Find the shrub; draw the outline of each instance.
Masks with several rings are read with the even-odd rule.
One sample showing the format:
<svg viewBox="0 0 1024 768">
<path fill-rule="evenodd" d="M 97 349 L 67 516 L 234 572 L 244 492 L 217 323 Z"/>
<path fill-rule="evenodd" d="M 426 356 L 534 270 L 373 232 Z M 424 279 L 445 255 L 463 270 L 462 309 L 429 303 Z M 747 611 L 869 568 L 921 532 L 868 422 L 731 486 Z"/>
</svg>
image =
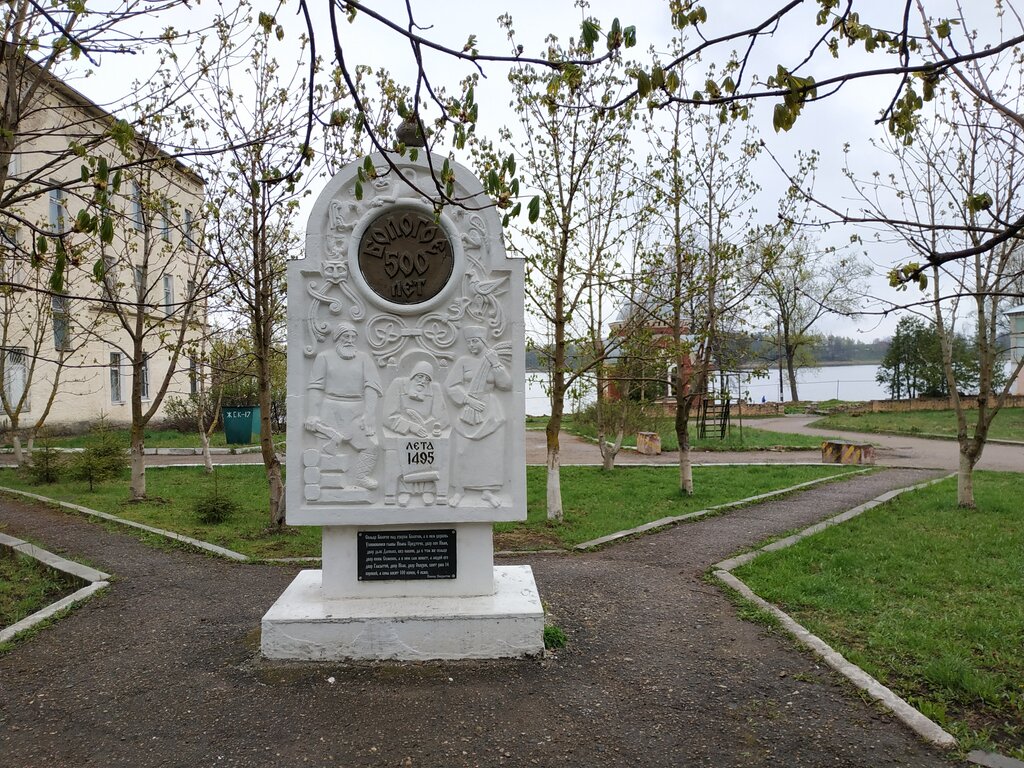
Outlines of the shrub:
<svg viewBox="0 0 1024 768">
<path fill-rule="evenodd" d="M 207 395 L 201 404 L 199 395 L 194 394 L 184 398 L 172 396 L 167 398 L 165 405 L 165 417 L 163 421 L 163 425 L 184 434 L 197 433 L 199 428 L 198 417 L 201 407 L 203 414 L 203 429 L 208 429 L 218 416 L 215 410 L 213 399 Z"/>
<path fill-rule="evenodd" d="M 543 631 L 544 643 L 545 649 L 550 650 L 559 649 L 565 647 L 568 641 L 566 633 L 562 629 L 556 625 L 550 624 L 546 624 Z"/>
<path fill-rule="evenodd" d="M 218 491 L 214 492 L 198 499 L 194 505 L 193 512 L 200 523 L 207 525 L 215 525 L 223 522 L 238 511 L 238 505 L 236 501 L 228 496 L 222 495 Z"/>
<path fill-rule="evenodd" d="M 90 490 L 94 489 L 95 484 L 117 477 L 125 472 L 129 465 L 129 458 L 121 437 L 110 429 L 102 419 L 93 428 L 92 436 L 83 450 L 75 455 L 69 466 L 71 475 L 74 479 L 88 481 Z"/>
<path fill-rule="evenodd" d="M 64 454 L 47 443 L 43 443 L 41 447 L 37 447 L 32 452 L 29 462 L 25 465 L 24 469 L 31 481 L 36 484 L 49 484 L 58 482 L 65 469 L 67 464 Z"/>
</svg>

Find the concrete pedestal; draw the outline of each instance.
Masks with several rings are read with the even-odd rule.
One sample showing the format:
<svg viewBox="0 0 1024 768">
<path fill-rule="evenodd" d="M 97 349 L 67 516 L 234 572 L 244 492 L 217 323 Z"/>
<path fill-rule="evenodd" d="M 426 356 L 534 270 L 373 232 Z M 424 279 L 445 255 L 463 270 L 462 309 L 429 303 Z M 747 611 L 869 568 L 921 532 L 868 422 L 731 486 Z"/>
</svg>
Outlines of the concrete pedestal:
<svg viewBox="0 0 1024 768">
<path fill-rule="evenodd" d="M 542 653 L 544 613 L 530 566 L 499 566 L 493 568 L 494 594 L 471 597 L 414 597 L 326 598 L 322 589 L 322 571 L 303 570 L 262 619 L 262 651 L 267 658 L 309 660 L 378 659 L 416 660 L 521 657 Z"/>
</svg>

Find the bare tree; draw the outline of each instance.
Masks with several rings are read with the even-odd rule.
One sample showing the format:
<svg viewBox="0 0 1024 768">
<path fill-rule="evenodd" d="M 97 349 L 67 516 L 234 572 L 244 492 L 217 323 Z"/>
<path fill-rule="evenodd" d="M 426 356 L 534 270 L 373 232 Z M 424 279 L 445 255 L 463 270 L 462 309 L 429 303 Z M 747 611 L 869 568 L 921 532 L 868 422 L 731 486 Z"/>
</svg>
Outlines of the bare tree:
<svg viewBox="0 0 1024 768">
<path fill-rule="evenodd" d="M 1016 287 L 1020 278 L 1021 240 L 1010 238 L 978 247 L 991 239 L 991 232 L 1020 215 L 1024 175 L 1024 125 L 1007 124 L 1004 112 L 995 103 L 1019 101 L 1024 71 L 1017 62 L 1003 71 L 1000 85 L 987 72 L 984 87 L 975 82 L 966 92 L 949 87 L 937 94 L 935 116 L 918 124 L 913 146 L 887 144 L 888 153 L 898 161 L 897 170 L 884 177 L 861 181 L 851 174 L 873 220 L 883 223 L 908 248 L 927 259 L 929 254 L 954 251 L 971 254 L 930 267 L 930 295 L 913 302 L 919 311 L 929 313 L 940 339 L 946 383 L 956 415 L 960 459 L 957 496 L 959 506 L 974 507 L 973 470 L 984 450 L 992 420 L 1003 404 L 1011 383 L 1024 364 L 1022 360 L 1006 382 L 1000 374 L 1004 350 L 999 347 L 998 338 L 1002 310 L 1021 299 Z M 977 395 L 966 394 L 967 384 L 959 381 L 954 351 L 958 329 L 970 325 L 979 361 Z M 983 87 L 991 98 L 978 99 L 975 92 Z M 968 397 L 975 400 L 975 408 L 968 408 Z"/>
<path fill-rule="evenodd" d="M 756 285 L 757 275 L 744 265 L 757 231 L 752 225 L 752 198 L 758 188 L 753 180 L 752 164 L 759 147 L 748 124 L 722 120 L 716 110 L 691 110 L 680 102 L 663 109 L 645 128 L 652 150 L 647 181 L 653 191 L 658 218 L 658 251 L 646 271 L 658 276 L 640 307 L 654 316 L 663 330 L 663 350 L 674 371 L 675 425 L 679 446 L 680 491 L 690 496 L 694 492 L 688 421 L 696 405 L 709 395 L 709 382 L 721 339 L 722 321 L 745 305 Z"/>
<path fill-rule="evenodd" d="M 528 258 L 527 295 L 531 308 L 546 326 L 548 336 L 538 348 L 546 359 L 550 377 L 549 393 L 551 414 L 546 427 L 547 469 L 547 518 L 562 520 L 559 434 L 564 413 L 566 395 L 573 384 L 602 360 L 608 350 L 594 347 L 592 336 L 573 320 L 582 318 L 595 297 L 607 291 L 617 272 L 618 246 L 626 213 L 624 203 L 628 196 L 628 134 L 632 121 L 631 109 L 600 112 L 593 116 L 581 108 L 591 101 L 608 104 L 616 99 L 624 83 L 613 75 L 610 66 L 582 73 L 579 81 L 570 85 L 552 77 L 549 72 L 529 66 L 515 70 L 511 77 L 517 114 L 525 130 L 522 145 L 517 148 L 528 185 L 539 190 L 542 202 L 537 223 L 520 229 L 520 237 L 509 239 L 510 249 Z M 552 109 L 552 99 L 571 100 L 579 109 Z M 553 44 L 548 56 L 562 58 L 576 51 L 572 43 L 566 53 Z M 506 130 L 502 142 L 511 145 L 513 136 Z"/>
</svg>

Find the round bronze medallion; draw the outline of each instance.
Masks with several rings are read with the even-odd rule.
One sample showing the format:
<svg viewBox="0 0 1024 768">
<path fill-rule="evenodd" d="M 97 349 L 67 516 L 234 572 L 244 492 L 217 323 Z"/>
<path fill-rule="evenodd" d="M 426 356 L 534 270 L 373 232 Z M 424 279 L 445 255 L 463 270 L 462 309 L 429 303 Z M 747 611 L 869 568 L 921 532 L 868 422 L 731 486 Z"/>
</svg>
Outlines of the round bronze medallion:
<svg viewBox="0 0 1024 768">
<path fill-rule="evenodd" d="M 367 285 L 380 297 L 395 304 L 412 305 L 423 303 L 438 295 L 448 283 L 453 271 L 454 262 L 451 242 L 441 225 L 437 223 L 432 215 L 416 209 L 399 208 L 382 213 L 369 223 L 359 242 L 358 267 Z"/>
</svg>

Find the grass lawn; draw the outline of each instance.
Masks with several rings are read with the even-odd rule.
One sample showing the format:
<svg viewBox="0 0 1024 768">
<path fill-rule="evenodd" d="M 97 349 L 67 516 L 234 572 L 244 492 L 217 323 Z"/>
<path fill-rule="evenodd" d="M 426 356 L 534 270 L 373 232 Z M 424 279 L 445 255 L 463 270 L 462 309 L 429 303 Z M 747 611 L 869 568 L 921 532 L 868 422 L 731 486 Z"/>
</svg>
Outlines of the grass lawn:
<svg viewBox="0 0 1024 768">
<path fill-rule="evenodd" d="M 777 604 L 843 654 L 958 736 L 964 749 L 993 747 L 1002 753 L 1024 759 L 1024 517 L 1020 502 L 1024 479 L 1021 474 L 977 472 L 976 477 L 976 512 L 955 507 L 955 478 L 900 497 L 847 523 L 831 528 L 782 551 L 766 554 L 736 572 L 757 594 Z"/>
<path fill-rule="evenodd" d="M 680 515 L 794 485 L 818 478 L 848 473 L 853 467 L 800 465 L 772 465 L 768 466 L 707 466 L 694 468 L 695 496 L 683 498 L 678 491 L 678 468 L 674 466 L 658 467 L 619 467 L 607 474 L 596 467 L 568 466 L 561 469 L 561 484 L 565 517 L 560 524 L 549 523 L 546 518 L 545 501 L 545 467 L 527 467 L 528 520 L 524 523 L 500 523 L 495 526 L 497 549 L 526 549 L 567 547 L 665 517 Z"/>
<path fill-rule="evenodd" d="M 691 450 L 724 451 L 762 450 L 772 448 L 799 449 L 820 449 L 823 438 L 815 436 L 782 433 L 750 427 L 748 420 L 744 419 L 742 429 L 737 421 L 733 421 L 730 431 L 724 440 L 713 435 L 709 426 L 708 437 L 702 439 L 698 437 L 698 423 L 691 420 L 690 427 Z M 661 419 L 651 426 L 651 430 L 660 433 L 662 449 L 666 451 L 678 451 L 678 443 L 673 420 Z M 596 430 L 589 426 L 567 419 L 565 429 L 581 436 L 596 439 Z M 625 436 L 623 444 L 627 446 L 636 447 L 636 433 Z"/>
<path fill-rule="evenodd" d="M 956 438 L 956 415 L 952 410 L 932 411 L 850 414 L 835 414 L 816 421 L 809 425 L 817 428 L 850 431 L 883 433 L 937 435 Z M 994 418 L 989 436 L 993 438 L 1020 441 L 1024 442 L 1024 408 L 1003 408 Z M 968 423 L 977 416 L 968 412 Z"/>
<path fill-rule="evenodd" d="M 664 517 L 678 515 L 823 477 L 846 473 L 854 468 L 837 466 L 776 465 L 749 467 L 695 467 L 695 496 L 683 498 L 676 492 L 677 467 L 623 467 L 606 474 L 596 467 L 564 467 L 561 476 L 566 519 L 559 525 L 548 524 L 545 515 L 545 467 L 527 467 L 528 521 L 496 525 L 497 549 L 528 549 L 565 547 Z M 320 532 L 318 527 L 287 527 L 282 531 L 267 531 L 266 482 L 261 465 L 217 466 L 216 481 L 195 467 L 150 468 L 147 472 L 147 487 L 151 500 L 140 503 L 128 502 L 127 480 L 104 483 L 91 493 L 85 483 L 69 481 L 51 485 L 31 485 L 11 469 L 0 469 L 0 484 L 80 505 L 186 535 L 256 557 L 287 557 L 320 556 Z M 221 493 L 239 501 L 240 511 L 221 524 L 202 524 L 191 511 L 196 500 L 214 491 L 215 483 Z"/>
<path fill-rule="evenodd" d="M 81 585 L 74 577 L 51 568 L 35 559 L 16 552 L 7 547 L 0 547 L 0 629 L 9 626 L 78 589 Z"/>
</svg>

